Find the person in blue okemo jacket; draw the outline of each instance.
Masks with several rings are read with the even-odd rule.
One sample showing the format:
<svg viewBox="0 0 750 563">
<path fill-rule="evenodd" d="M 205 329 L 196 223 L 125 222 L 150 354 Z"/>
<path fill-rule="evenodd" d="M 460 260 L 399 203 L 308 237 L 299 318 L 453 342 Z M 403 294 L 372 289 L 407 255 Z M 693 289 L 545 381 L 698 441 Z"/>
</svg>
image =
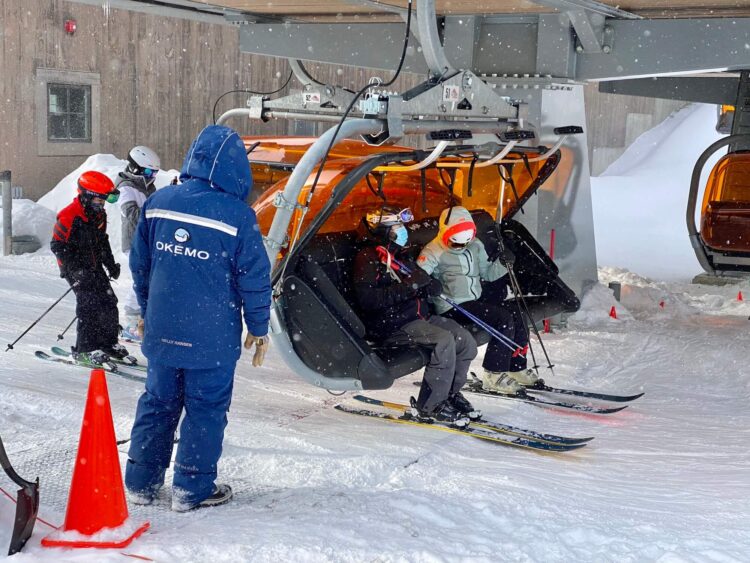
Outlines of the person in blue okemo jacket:
<svg viewBox="0 0 750 563">
<path fill-rule="evenodd" d="M 149 361 L 145 393 L 139 399 L 124 480 L 132 503 L 151 504 L 162 485 L 171 456 L 176 428 L 184 410 L 174 468 L 172 510 L 180 511 L 229 502 L 233 493 L 228 485 L 215 483 L 232 391 L 235 366 L 241 352 L 242 314 L 249 333 L 244 348 L 256 347 L 252 365 L 261 365 L 268 345 L 268 327 L 271 299 L 270 266 L 253 210 L 245 202 L 253 182 L 244 144 L 235 131 L 223 126 L 207 126 L 191 145 L 181 172 L 182 184 L 163 188 L 144 203 L 130 255 L 130 267 L 145 329 L 142 351 Z"/>
</svg>

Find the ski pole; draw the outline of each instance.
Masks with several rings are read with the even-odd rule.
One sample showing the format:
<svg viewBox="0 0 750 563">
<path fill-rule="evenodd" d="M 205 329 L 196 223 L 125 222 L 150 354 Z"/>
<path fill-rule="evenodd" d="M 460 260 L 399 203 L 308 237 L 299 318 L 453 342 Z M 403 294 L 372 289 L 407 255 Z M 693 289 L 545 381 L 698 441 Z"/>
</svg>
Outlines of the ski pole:
<svg viewBox="0 0 750 563">
<path fill-rule="evenodd" d="M 531 324 L 534 333 L 538 340 L 548 364 L 548 369 L 550 369 L 554 375 L 553 365 L 548 354 L 540 333 L 534 321 L 522 292 L 512 264 L 507 260 L 503 260 L 504 265 L 508 271 L 508 275 L 519 312 L 523 316 L 525 314 Z M 531 344 L 530 336 L 529 338 L 530 350 L 532 355 L 532 359 L 535 365 L 535 369 L 537 364 Z M 501 235 L 498 228 L 498 235 L 499 245 L 503 246 Z M 526 330 L 527 336 L 529 336 L 526 324 L 524 323 Z"/>
<path fill-rule="evenodd" d="M 47 314 L 71 291 L 79 284 L 76 282 L 59 298 L 38 318 L 34 322 L 12 343 L 7 345 L 5 352 L 14 349 L 14 345 L 19 341 Z"/>
<path fill-rule="evenodd" d="M 489 333 L 492 336 L 505 346 L 516 354 L 518 351 L 524 349 L 511 339 L 501 333 L 481 319 L 468 311 L 449 298 L 442 295 L 439 297 L 473 322 Z"/>
<path fill-rule="evenodd" d="M 77 319 L 77 317 L 74 317 L 64 330 L 63 330 L 61 334 L 58 334 L 57 339 L 58 341 L 63 340 L 65 333 L 69 330 L 72 325 Z"/>
</svg>

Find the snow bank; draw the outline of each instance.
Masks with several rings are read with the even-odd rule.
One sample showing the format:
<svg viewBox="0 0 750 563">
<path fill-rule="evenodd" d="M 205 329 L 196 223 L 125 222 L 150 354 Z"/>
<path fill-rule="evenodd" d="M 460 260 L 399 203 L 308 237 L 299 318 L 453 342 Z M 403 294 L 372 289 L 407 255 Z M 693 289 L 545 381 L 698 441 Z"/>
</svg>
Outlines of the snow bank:
<svg viewBox="0 0 750 563">
<path fill-rule="evenodd" d="M 68 205 L 77 196 L 77 181 L 81 174 L 88 170 L 96 170 L 105 174 L 116 183 L 118 179 L 118 174 L 125 169 L 127 162 L 110 154 L 96 154 L 87 158 L 85 162 L 66 176 L 48 193 L 39 200 L 39 204 L 56 213 Z M 118 253 L 121 249 L 121 219 L 117 204 L 106 204 L 108 219 L 108 232 L 113 251 Z M 157 190 L 169 184 L 180 173 L 175 170 L 159 171 L 155 183 Z"/>
<path fill-rule="evenodd" d="M 686 321 L 699 315 L 750 317 L 750 280 L 724 286 L 703 286 L 686 282 L 680 283 L 657 281 L 639 275 L 622 268 L 603 267 L 598 270 L 600 283 L 592 287 L 584 296 L 579 311 L 568 319 L 568 326 L 572 329 L 588 329 L 603 330 L 612 329 L 632 321 L 660 322 L 665 321 Z M 613 292 L 608 286 L 611 281 L 621 284 L 620 301 L 615 300 Z M 617 319 L 610 318 L 609 313 L 613 305 L 616 309 Z"/>
<path fill-rule="evenodd" d="M 716 118 L 715 105 L 694 104 L 674 114 L 656 127 L 640 136 L 601 176 L 592 178 L 592 193 L 597 255 L 598 263 L 603 266 L 620 266 L 644 275 L 665 280 L 688 280 L 702 271 L 688 239 L 685 216 L 690 180 L 694 165 L 701 153 L 712 143 L 721 137 L 714 129 Z M 720 155 L 716 155 L 704 168 L 709 171 Z"/>
<path fill-rule="evenodd" d="M 13 200 L 12 207 L 12 227 L 14 236 L 35 236 L 41 243 L 43 247 L 48 246 L 51 239 L 52 233 L 56 218 L 54 213 L 49 209 L 30 200 L 23 199 L 21 200 Z M 0 229 L 2 229 L 3 223 L 3 216 L 0 212 Z"/>
</svg>

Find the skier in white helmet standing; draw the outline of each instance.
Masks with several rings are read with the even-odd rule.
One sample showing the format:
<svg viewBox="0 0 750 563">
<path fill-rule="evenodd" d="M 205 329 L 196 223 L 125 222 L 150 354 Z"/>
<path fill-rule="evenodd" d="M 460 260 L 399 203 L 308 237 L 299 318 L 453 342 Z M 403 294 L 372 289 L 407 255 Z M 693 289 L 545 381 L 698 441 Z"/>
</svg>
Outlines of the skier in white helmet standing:
<svg viewBox="0 0 750 563">
<path fill-rule="evenodd" d="M 154 183 L 157 173 L 161 167 L 160 158 L 153 150 L 145 146 L 136 146 L 129 151 L 127 168 L 119 174 L 117 188 L 120 192 L 120 197 L 118 201 L 122 217 L 122 251 L 127 254 L 130 250 L 142 208 L 147 198 L 151 196 L 156 190 Z M 124 337 L 138 341 L 142 339 L 140 308 L 137 302 L 135 294 L 131 288 L 124 301 L 125 322 L 122 333 Z"/>
</svg>

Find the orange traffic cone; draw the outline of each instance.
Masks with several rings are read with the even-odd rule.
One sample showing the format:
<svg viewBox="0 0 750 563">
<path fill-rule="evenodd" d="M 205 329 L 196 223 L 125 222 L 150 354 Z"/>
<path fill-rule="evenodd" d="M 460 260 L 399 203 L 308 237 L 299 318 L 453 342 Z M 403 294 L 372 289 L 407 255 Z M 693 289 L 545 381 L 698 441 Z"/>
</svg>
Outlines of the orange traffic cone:
<svg viewBox="0 0 750 563">
<path fill-rule="evenodd" d="M 743 296 L 741 289 L 738 293 L 737 298 L 738 301 L 744 301 Z"/>
<path fill-rule="evenodd" d="M 609 311 L 609 316 L 614 319 L 617 319 L 617 315 L 615 306 L 612 306 L 610 312 Z"/>
<path fill-rule="evenodd" d="M 76 462 L 71 484 L 64 526 L 41 540 L 44 547 L 113 548 L 124 548 L 149 528 L 149 522 L 138 525 L 128 521 L 128 514 L 104 370 L 94 369 L 91 373 Z"/>
</svg>

